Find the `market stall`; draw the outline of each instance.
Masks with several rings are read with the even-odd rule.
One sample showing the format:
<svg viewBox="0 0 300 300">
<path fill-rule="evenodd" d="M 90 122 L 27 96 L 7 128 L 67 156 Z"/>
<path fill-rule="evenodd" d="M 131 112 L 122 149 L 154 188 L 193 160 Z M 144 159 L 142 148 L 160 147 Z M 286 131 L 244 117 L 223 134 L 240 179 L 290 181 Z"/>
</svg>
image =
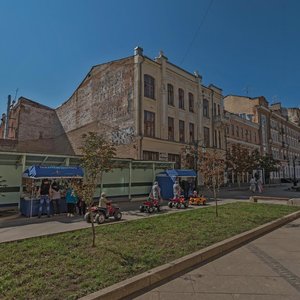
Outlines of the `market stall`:
<svg viewBox="0 0 300 300">
<path fill-rule="evenodd" d="M 78 167 L 58 166 L 32 166 L 23 173 L 22 179 L 23 191 L 21 196 L 20 205 L 20 210 L 21 214 L 27 217 L 38 216 L 39 206 L 38 189 L 40 185 L 41 180 L 46 178 L 51 181 L 55 180 L 59 181 L 62 191 L 62 196 L 64 191 L 65 186 L 69 184 L 73 180 L 79 180 L 83 178 L 83 172 L 82 168 Z M 62 197 L 59 204 L 60 204 L 61 212 L 66 212 L 66 202 L 64 197 Z M 50 205 L 50 213 L 53 213 L 52 209 L 52 205 Z M 41 212 L 45 214 L 45 211 Z"/>
<path fill-rule="evenodd" d="M 170 169 L 172 170 L 167 170 L 158 174 L 157 173 L 156 179 L 161 189 L 161 195 L 163 199 L 168 199 L 173 198 L 173 185 L 177 179 L 180 182 L 184 182 L 184 181 L 188 183 L 192 181 L 194 185 L 194 183 L 195 177 L 196 179 L 196 174 L 194 170 L 184 169 Z"/>
</svg>

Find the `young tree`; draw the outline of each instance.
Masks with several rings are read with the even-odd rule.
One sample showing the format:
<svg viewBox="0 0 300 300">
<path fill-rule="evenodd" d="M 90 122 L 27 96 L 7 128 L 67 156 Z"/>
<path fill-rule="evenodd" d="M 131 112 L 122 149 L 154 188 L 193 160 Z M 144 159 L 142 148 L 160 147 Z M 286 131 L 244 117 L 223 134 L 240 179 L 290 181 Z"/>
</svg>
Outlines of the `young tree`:
<svg viewBox="0 0 300 300">
<path fill-rule="evenodd" d="M 81 165 L 84 169 L 85 173 L 84 182 L 79 188 L 81 195 L 87 206 L 87 209 L 91 217 L 91 221 L 93 237 L 92 246 L 95 247 L 95 236 L 94 219 L 92 215 L 91 207 L 93 206 L 93 198 L 98 182 L 100 183 L 100 188 L 102 185 L 103 173 L 111 170 L 113 165 L 112 159 L 115 155 L 116 150 L 114 146 L 108 141 L 107 141 L 103 135 L 98 135 L 94 132 L 90 132 L 82 136 L 83 140 L 82 147 L 80 148 L 83 156 L 81 160 Z M 101 194 L 101 188 L 100 190 L 100 196 Z"/>
<path fill-rule="evenodd" d="M 242 173 L 248 172 L 252 170 L 254 165 L 253 164 L 253 160 L 247 148 L 243 147 L 239 144 L 233 144 L 231 150 L 226 153 L 226 163 L 228 168 L 232 170 L 237 174 L 237 178 L 238 184 L 240 187 L 241 177 Z"/>
<path fill-rule="evenodd" d="M 275 171 L 276 171 L 279 165 L 280 165 L 280 161 L 279 160 L 275 160 L 271 155 L 267 155 L 263 156 L 260 156 L 259 163 L 259 167 L 262 169 L 264 169 L 265 175 L 265 179 L 267 183 L 269 183 L 270 177 L 270 172 Z"/>
<path fill-rule="evenodd" d="M 213 148 L 209 148 L 204 152 L 199 152 L 199 165 L 198 167 L 203 178 L 203 182 L 206 187 L 212 191 L 214 196 L 215 202 L 215 207 L 216 217 L 218 214 L 217 195 L 220 189 L 220 187 L 224 182 L 225 160 L 225 153 L 218 149 Z"/>
</svg>

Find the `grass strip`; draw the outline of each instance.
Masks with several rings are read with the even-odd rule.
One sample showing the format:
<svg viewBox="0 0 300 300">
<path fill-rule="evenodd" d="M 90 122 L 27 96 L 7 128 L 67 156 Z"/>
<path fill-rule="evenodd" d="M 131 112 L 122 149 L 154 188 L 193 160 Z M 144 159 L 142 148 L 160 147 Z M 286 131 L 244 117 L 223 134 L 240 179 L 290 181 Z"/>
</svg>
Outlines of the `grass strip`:
<svg viewBox="0 0 300 300">
<path fill-rule="evenodd" d="M 45 237 L 34 238 L 22 241 L 0 244 L 0 299 L 75 299 L 103 288 L 140 273 L 206 247 L 242 232 L 246 231 L 298 210 L 298 207 L 282 205 L 241 203 L 233 203 L 219 206 L 219 217 L 215 217 L 214 207 L 193 210 L 123 223 L 117 223 L 112 226 L 96 226 L 96 241 L 97 247 L 91 248 L 91 229 L 87 229 Z"/>
</svg>

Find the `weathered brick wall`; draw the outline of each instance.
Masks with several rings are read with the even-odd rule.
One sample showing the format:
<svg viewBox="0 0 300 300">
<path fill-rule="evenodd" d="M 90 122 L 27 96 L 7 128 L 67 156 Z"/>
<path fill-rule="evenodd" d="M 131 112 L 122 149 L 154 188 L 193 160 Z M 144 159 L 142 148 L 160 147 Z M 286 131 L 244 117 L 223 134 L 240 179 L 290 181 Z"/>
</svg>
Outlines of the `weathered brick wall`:
<svg viewBox="0 0 300 300">
<path fill-rule="evenodd" d="M 6 139 L 1 139 L 0 137 L 0 151 L 9 151 L 7 152 L 13 151 L 17 151 L 17 142 L 16 140 Z"/>
<path fill-rule="evenodd" d="M 136 132 L 134 121 L 134 64 L 133 57 L 131 57 L 93 67 L 87 76 L 68 101 L 56 109 L 57 114 L 64 129 L 76 154 L 81 154 L 79 149 L 82 140 L 81 135 L 90 131 L 104 134 L 117 145 L 117 157 L 129 157 L 136 158 L 137 152 L 137 143 L 135 138 Z"/>
<path fill-rule="evenodd" d="M 18 140 L 17 151 L 24 152 L 62 154 L 74 154 L 71 146 L 56 114 L 55 110 L 26 99 L 24 98 L 19 98 L 19 114 L 17 128 L 16 127 Z"/>
</svg>

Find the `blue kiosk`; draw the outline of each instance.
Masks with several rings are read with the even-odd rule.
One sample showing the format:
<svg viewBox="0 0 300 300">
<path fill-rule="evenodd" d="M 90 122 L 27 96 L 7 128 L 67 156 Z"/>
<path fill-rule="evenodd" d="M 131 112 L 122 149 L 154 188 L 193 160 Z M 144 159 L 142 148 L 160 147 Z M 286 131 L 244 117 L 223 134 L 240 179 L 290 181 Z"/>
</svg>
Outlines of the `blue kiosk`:
<svg viewBox="0 0 300 300">
<path fill-rule="evenodd" d="M 28 168 L 23 174 L 23 178 L 32 179 L 32 188 L 35 184 L 35 181 L 44 179 L 46 178 L 50 180 L 59 179 L 82 179 L 84 174 L 82 167 L 58 166 L 35 166 L 35 165 Z M 26 197 L 21 198 L 20 203 L 20 210 L 21 214 L 27 217 L 37 216 L 39 209 L 39 200 L 32 191 L 31 194 Z M 61 198 L 60 204 L 61 212 L 66 212 L 66 202 L 64 198 Z M 52 208 L 50 205 L 50 213 L 52 213 Z M 43 213 L 47 213 L 44 210 Z"/>
<path fill-rule="evenodd" d="M 172 170 L 167 170 L 158 174 L 157 173 L 156 179 L 161 189 L 161 195 L 163 199 L 168 199 L 173 198 L 173 183 L 174 185 L 176 179 L 179 179 L 196 178 L 196 173 L 194 170 L 186 169 L 170 169 Z"/>
</svg>

